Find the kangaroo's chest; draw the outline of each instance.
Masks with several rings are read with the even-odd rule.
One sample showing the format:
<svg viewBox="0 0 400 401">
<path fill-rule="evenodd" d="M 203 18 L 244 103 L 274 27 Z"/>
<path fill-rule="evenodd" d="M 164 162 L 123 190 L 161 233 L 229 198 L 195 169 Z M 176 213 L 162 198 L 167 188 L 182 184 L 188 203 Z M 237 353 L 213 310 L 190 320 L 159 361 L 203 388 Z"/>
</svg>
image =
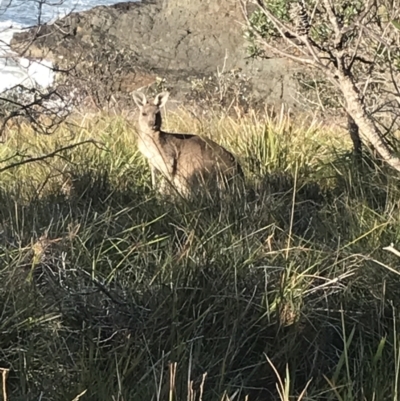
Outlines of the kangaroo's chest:
<svg viewBox="0 0 400 401">
<path fill-rule="evenodd" d="M 159 134 L 154 135 L 146 135 L 140 134 L 138 141 L 138 149 L 153 167 L 165 174 L 169 175 L 174 165 L 174 159 L 173 150 L 161 139 Z"/>
</svg>

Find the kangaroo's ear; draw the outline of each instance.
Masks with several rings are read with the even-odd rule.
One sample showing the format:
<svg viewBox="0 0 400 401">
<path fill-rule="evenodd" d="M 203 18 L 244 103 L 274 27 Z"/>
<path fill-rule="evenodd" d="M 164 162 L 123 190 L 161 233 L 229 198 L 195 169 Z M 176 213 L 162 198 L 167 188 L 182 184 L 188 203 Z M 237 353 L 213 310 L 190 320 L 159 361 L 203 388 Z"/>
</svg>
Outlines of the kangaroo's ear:
<svg viewBox="0 0 400 401">
<path fill-rule="evenodd" d="M 147 100 L 145 95 L 143 93 L 136 91 L 132 93 L 132 96 L 135 102 L 139 108 L 143 107 L 147 104 Z"/>
<path fill-rule="evenodd" d="M 167 101 L 169 96 L 169 92 L 161 92 L 156 96 L 154 100 L 154 104 L 158 107 L 164 107 Z"/>
</svg>

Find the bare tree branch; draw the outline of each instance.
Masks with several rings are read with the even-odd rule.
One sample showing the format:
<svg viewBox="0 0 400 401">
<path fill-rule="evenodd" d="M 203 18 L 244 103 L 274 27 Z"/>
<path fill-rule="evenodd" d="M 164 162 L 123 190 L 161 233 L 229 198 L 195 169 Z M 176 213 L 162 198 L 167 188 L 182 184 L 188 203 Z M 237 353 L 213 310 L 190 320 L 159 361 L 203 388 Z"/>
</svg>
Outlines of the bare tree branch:
<svg viewBox="0 0 400 401">
<path fill-rule="evenodd" d="M 93 144 L 98 147 L 101 143 L 93 139 L 88 140 L 82 141 L 77 143 L 71 144 L 61 148 L 59 148 L 51 152 L 44 155 L 34 157 L 30 157 L 27 159 L 18 162 L 12 163 L 4 167 L 0 168 L 0 173 L 27 164 L 39 161 L 43 161 L 50 158 L 57 156 L 62 152 L 76 148 L 85 144 Z M 6 161 L 10 159 L 9 158 L 4 160 Z M 2 160 L 0 163 L 5 163 Z"/>
<path fill-rule="evenodd" d="M 384 91 L 388 97 L 383 101 L 389 105 L 395 101 L 400 103 L 399 89 L 393 69 L 387 66 L 394 63 L 390 54 L 396 54 L 396 59 L 400 64 L 399 32 L 394 32 L 390 17 L 393 13 L 393 9 L 388 10 L 384 21 L 378 11 L 376 0 L 367 0 L 365 5 L 361 6 L 343 1 L 339 4 L 330 0 L 321 0 L 313 4 L 312 19 L 308 18 L 308 26 L 317 26 L 312 39 L 309 34 L 303 34 L 311 30 L 298 32 L 292 28 L 289 22 L 281 20 L 263 0 L 253 0 L 257 6 L 257 10 L 263 14 L 275 31 L 263 31 L 263 25 L 255 26 L 248 13 L 247 0 L 240 0 L 246 25 L 260 46 L 280 56 L 313 68 L 317 70 L 337 88 L 340 95 L 338 101 L 342 104 L 349 116 L 349 130 L 356 153 L 361 149 L 360 133 L 363 139 L 370 142 L 384 160 L 392 167 L 400 172 L 400 160 L 393 152 L 378 126 L 389 128 L 394 127 L 398 118 L 397 112 L 390 107 L 383 107 L 378 95 Z M 371 110 L 378 110 L 378 104 L 381 109 L 380 113 L 392 114 L 389 125 L 374 119 L 379 117 Z M 301 19 L 307 18 L 307 13 L 303 2 Z M 276 36 L 288 44 L 288 48 L 283 49 Z M 386 5 L 386 7 L 397 7 L 397 16 L 400 5 Z M 294 21 L 296 27 L 301 26 Z M 386 69 L 386 74 L 381 72 Z"/>
</svg>

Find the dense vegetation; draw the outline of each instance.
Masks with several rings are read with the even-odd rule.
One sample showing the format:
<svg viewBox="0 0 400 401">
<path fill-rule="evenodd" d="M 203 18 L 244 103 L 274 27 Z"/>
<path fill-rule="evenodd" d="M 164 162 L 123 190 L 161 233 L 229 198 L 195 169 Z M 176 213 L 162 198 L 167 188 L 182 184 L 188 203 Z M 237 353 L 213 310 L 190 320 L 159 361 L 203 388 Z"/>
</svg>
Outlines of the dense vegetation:
<svg viewBox="0 0 400 401">
<path fill-rule="evenodd" d="M 222 199 L 164 199 L 151 190 L 149 169 L 135 147 L 134 128 L 126 117 L 98 115 L 68 121 L 53 136 L 35 136 L 28 127 L 10 128 L 6 142 L 0 148 L 1 160 L 45 154 L 67 143 L 93 138 L 98 144 L 86 144 L 49 159 L 3 171 L 0 177 L 0 283 L 0 367 L 11 369 L 6 381 L 9 400 L 194 400 L 277 400 L 277 373 L 284 381 L 281 399 L 334 400 L 385 400 L 398 398 L 400 281 L 397 256 L 382 248 L 397 243 L 400 233 L 399 180 L 365 153 L 362 161 L 353 161 L 345 133 L 307 121 L 291 121 L 283 113 L 275 118 L 250 114 L 234 118 L 216 114 L 209 118 L 195 119 L 185 109 L 168 115 L 165 128 L 210 135 L 240 157 L 247 179 L 245 188 L 237 188 Z M 310 380 L 306 393 L 300 394 Z"/>
<path fill-rule="evenodd" d="M 398 100 L 400 93 L 397 82 L 400 78 L 399 62 L 400 58 L 400 34 L 399 7 L 396 2 L 384 0 L 349 1 L 313 0 L 237 0 L 241 3 L 246 28 L 245 35 L 249 44 L 250 55 L 257 57 L 271 57 L 271 53 L 302 66 L 303 70 L 298 74 L 303 99 L 324 112 L 338 106 L 348 117 L 348 130 L 353 142 L 354 153 L 362 154 L 362 144 L 366 142 L 394 169 L 400 172 L 400 162 L 393 134 L 400 129 L 399 125 Z"/>
</svg>

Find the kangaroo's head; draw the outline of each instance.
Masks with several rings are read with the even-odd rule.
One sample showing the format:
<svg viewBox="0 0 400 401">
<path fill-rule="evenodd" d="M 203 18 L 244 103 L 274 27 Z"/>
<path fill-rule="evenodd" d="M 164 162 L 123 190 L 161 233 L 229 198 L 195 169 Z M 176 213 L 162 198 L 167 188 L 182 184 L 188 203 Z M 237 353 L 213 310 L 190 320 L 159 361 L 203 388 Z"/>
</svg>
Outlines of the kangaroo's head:
<svg viewBox="0 0 400 401">
<path fill-rule="evenodd" d="M 143 93 L 139 92 L 134 92 L 132 95 L 135 102 L 139 108 L 140 113 L 139 118 L 139 129 L 142 131 L 147 132 L 151 131 L 156 132 L 160 131 L 162 122 L 161 114 L 160 109 L 165 105 L 167 101 L 169 96 L 169 92 L 162 92 L 158 94 L 155 98 L 153 103 L 148 103 L 146 97 Z"/>
</svg>

